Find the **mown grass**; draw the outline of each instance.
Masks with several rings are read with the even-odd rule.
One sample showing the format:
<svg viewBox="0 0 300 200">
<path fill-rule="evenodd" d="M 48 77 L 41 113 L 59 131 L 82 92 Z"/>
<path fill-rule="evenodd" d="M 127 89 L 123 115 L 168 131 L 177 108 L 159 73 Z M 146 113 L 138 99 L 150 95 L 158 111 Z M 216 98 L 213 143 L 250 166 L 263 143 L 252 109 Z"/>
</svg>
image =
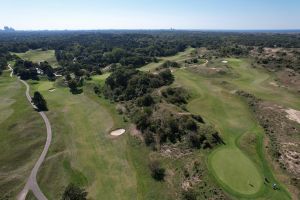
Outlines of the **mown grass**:
<svg viewBox="0 0 300 200">
<path fill-rule="evenodd" d="M 251 199 L 263 197 L 272 197 L 272 199 L 290 199 L 289 195 L 285 191 L 283 187 L 281 191 L 274 191 L 268 186 L 263 184 L 265 177 L 274 182 L 275 180 L 270 172 L 268 165 L 263 158 L 263 152 L 257 147 L 256 152 L 259 156 L 258 164 L 247 157 L 247 155 L 240 151 L 237 142 L 240 136 L 248 132 L 259 136 L 262 140 L 263 131 L 252 115 L 252 113 L 247 104 L 221 85 L 219 81 L 215 81 L 214 78 L 206 78 L 184 69 L 175 71 L 176 83 L 186 88 L 191 92 L 193 97 L 187 107 L 190 112 L 202 115 L 210 123 L 216 126 L 216 129 L 219 130 L 225 141 L 226 145 L 211 153 L 208 159 L 208 166 L 218 182 L 230 193 L 239 198 L 249 198 Z"/>
<path fill-rule="evenodd" d="M 42 151 L 46 137 L 46 130 L 44 126 L 44 123 L 37 112 L 33 110 L 32 106 L 30 105 L 25 96 L 25 87 L 15 77 L 13 78 L 9 77 L 9 72 L 5 72 L 0 78 L 0 147 L 0 195 L 1 198 L 15 199 L 16 196 L 23 188 L 37 159 Z"/>
<path fill-rule="evenodd" d="M 221 77 L 224 79 L 233 84 L 237 87 L 254 95 L 260 98 L 285 106 L 300 110 L 299 94 L 296 94 L 283 87 L 277 87 L 269 83 L 271 82 L 275 82 L 275 75 L 269 73 L 265 70 L 258 67 L 254 68 L 250 66 L 250 59 L 241 59 L 232 58 L 228 59 L 228 64 L 235 73 L 239 75 L 237 78 L 227 77 Z"/>
<path fill-rule="evenodd" d="M 41 62 L 46 61 L 54 68 L 57 68 L 59 65 L 56 59 L 55 55 L 55 51 L 53 50 L 49 50 L 43 51 L 42 49 L 39 49 L 35 50 L 30 50 L 24 53 L 12 53 L 20 57 L 21 59 L 26 60 L 28 60 L 37 63 Z"/>
<path fill-rule="evenodd" d="M 140 68 L 139 69 L 139 70 L 149 72 L 155 71 L 155 69 L 164 63 L 164 62 L 169 60 L 170 61 L 178 62 L 182 62 L 188 59 L 189 57 L 189 56 L 194 49 L 192 48 L 188 48 L 184 51 L 176 54 L 177 55 L 166 57 L 161 57 L 157 59 L 160 60 L 156 63 L 149 63 L 149 64 L 144 66 Z"/>
<path fill-rule="evenodd" d="M 31 82 L 31 87 L 35 90 L 40 91 L 48 102 L 49 112 L 47 112 L 48 117 L 52 125 L 53 133 L 53 139 L 51 147 L 44 164 L 38 175 L 38 181 L 42 189 L 46 194 L 49 199 L 59 199 L 68 183 L 72 182 L 85 188 L 88 192 L 91 199 L 134 199 L 140 196 L 144 199 L 166 199 L 165 193 L 166 189 L 163 184 L 155 182 L 151 177 L 148 168 L 147 148 L 141 144 L 137 150 L 133 144 L 131 146 L 133 138 L 127 133 L 117 138 L 112 138 L 109 134 L 110 130 L 117 128 L 123 128 L 127 129 L 127 124 L 123 122 L 122 117 L 116 113 L 115 106 L 108 101 L 97 96 L 93 92 L 88 83 L 84 89 L 84 93 L 79 95 L 72 95 L 67 88 L 57 86 L 53 83 L 48 81 L 42 81 L 38 82 Z M 53 87 L 57 89 L 53 92 L 47 91 Z M 96 78 L 91 83 L 99 83 Z M 155 191 L 148 188 L 155 188 Z"/>
</svg>

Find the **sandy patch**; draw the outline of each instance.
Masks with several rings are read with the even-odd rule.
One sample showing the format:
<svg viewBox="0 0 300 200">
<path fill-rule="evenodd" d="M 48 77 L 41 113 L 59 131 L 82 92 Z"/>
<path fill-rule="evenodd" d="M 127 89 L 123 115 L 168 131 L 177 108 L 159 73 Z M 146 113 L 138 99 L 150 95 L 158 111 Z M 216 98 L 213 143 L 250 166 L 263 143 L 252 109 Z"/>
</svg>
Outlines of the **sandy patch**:
<svg viewBox="0 0 300 200">
<path fill-rule="evenodd" d="M 273 82 L 269 82 L 270 85 L 277 87 L 279 87 L 279 85 L 277 83 Z"/>
<path fill-rule="evenodd" d="M 115 136 L 119 136 L 125 133 L 126 130 L 124 129 L 119 129 L 112 131 L 110 134 L 110 135 Z"/>
<path fill-rule="evenodd" d="M 229 61 L 223 60 L 222 63 L 227 64 L 228 62 Z"/>
<path fill-rule="evenodd" d="M 291 120 L 298 122 L 300 125 L 300 111 L 299 111 L 292 109 L 288 109 L 284 111 L 288 114 L 286 117 Z"/>
<path fill-rule="evenodd" d="M 52 88 L 48 90 L 50 91 L 48 92 L 53 92 L 57 89 L 54 88 Z"/>
</svg>

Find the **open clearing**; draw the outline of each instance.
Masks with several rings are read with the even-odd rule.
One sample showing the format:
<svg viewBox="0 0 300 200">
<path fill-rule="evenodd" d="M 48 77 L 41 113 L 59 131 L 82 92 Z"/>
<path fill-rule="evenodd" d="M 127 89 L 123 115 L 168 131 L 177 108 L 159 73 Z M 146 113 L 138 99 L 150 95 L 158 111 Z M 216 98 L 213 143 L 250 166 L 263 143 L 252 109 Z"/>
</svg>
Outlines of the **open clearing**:
<svg viewBox="0 0 300 200">
<path fill-rule="evenodd" d="M 57 68 L 59 65 L 56 59 L 55 55 L 55 51 L 53 50 L 48 50 L 44 51 L 40 49 L 36 50 L 30 50 L 24 53 L 12 53 L 20 57 L 21 59 L 26 60 L 28 60 L 37 63 L 41 62 L 46 61 L 54 68 Z"/>
</svg>

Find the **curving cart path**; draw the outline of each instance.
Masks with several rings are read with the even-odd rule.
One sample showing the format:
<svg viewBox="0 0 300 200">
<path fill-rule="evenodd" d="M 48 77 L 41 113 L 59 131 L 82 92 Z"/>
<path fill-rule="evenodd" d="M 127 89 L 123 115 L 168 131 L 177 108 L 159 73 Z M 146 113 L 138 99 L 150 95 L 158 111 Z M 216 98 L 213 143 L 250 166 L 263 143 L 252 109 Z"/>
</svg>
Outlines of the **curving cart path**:
<svg viewBox="0 0 300 200">
<path fill-rule="evenodd" d="M 25 200 L 30 189 L 38 200 L 47 200 L 46 196 L 43 193 L 39 187 L 36 179 L 37 173 L 39 169 L 45 158 L 52 140 L 52 134 L 51 125 L 45 113 L 43 112 L 39 112 L 39 113 L 43 119 L 46 126 L 47 134 L 47 136 L 46 143 L 42 152 L 39 158 L 35 164 L 25 185 L 22 191 L 18 194 L 17 199 L 18 200 Z M 30 94 L 29 95 L 30 87 L 25 81 L 24 81 L 19 78 L 20 81 L 26 86 L 26 90 L 25 94 L 28 100 L 34 109 L 36 109 L 36 105 L 32 104 L 32 100 Z M 13 70 L 9 64 L 8 67 L 11 71 L 10 76 L 11 78 L 13 75 Z"/>
</svg>

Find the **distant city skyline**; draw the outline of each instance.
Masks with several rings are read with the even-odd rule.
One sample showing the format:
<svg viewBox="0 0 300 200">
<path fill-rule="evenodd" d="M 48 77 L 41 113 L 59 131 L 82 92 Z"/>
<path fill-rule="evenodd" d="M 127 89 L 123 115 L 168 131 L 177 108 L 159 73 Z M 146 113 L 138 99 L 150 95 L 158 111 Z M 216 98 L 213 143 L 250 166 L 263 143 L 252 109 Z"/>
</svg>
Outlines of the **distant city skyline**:
<svg viewBox="0 0 300 200">
<path fill-rule="evenodd" d="M 86 1 L 80 0 L 53 0 L 49 1 L 33 0 L 16 0 L 4 1 L 0 0 L 1 5 L 0 20 L 0 27 L 8 26 L 18 30 L 69 30 L 124 29 L 185 29 L 208 30 L 270 30 L 293 29 L 300 29 L 300 0 L 253 0 L 249 1 L 243 0 L 180 0 L 129 0 L 125 1 L 119 0 L 109 0 L 111 1 L 95 0 Z"/>
</svg>

